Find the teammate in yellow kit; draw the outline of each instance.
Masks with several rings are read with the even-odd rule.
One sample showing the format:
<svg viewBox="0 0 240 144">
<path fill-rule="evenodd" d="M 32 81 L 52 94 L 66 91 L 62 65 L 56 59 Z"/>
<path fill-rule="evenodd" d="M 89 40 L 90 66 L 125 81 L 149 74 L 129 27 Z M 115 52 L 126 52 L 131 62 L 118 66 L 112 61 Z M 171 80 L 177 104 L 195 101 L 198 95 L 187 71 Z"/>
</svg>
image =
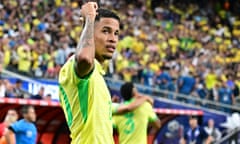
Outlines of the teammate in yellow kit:
<svg viewBox="0 0 240 144">
<path fill-rule="evenodd" d="M 110 94 L 103 78 L 104 71 L 101 65 L 106 59 L 111 59 L 114 51 L 115 51 L 119 36 L 120 24 L 120 18 L 114 13 L 105 9 L 98 9 L 97 3 L 93 2 L 87 2 L 82 6 L 81 13 L 85 21 L 83 30 L 75 53 L 65 64 L 62 68 L 59 75 L 60 93 L 60 100 L 71 134 L 72 144 L 113 144 L 112 129 L 112 104 Z"/>
<path fill-rule="evenodd" d="M 159 129 L 161 125 L 160 121 L 153 110 L 152 105 L 148 102 L 147 101 L 134 110 L 130 112 L 120 115 L 114 115 L 113 118 L 113 123 L 115 128 L 117 128 L 119 135 L 119 140 L 120 144 L 147 144 L 147 132 L 148 124 L 151 123 L 155 128 Z M 139 97 L 139 94 L 133 84 L 128 82 L 124 84 L 121 88 L 121 94 L 125 101 L 126 106 L 127 105 L 131 103 L 138 97 Z"/>
</svg>

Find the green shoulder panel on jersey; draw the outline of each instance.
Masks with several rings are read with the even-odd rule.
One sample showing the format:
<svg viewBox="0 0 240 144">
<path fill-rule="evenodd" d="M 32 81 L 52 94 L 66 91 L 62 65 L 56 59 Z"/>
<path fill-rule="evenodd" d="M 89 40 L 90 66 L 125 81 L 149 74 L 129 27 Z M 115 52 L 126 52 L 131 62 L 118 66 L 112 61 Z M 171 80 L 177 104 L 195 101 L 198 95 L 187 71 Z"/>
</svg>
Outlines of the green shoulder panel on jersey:
<svg viewBox="0 0 240 144">
<path fill-rule="evenodd" d="M 77 83 L 78 91 L 78 96 L 80 104 L 80 107 L 84 123 L 87 121 L 88 115 L 88 93 L 89 83 L 89 79 L 93 72 L 95 68 L 95 66 L 91 71 L 90 73 L 85 76 L 81 78 L 81 77 L 78 76 L 75 68 L 76 62 L 74 59 L 73 67 L 74 73 L 76 77 L 80 80 L 78 84 Z"/>
<path fill-rule="evenodd" d="M 89 83 L 89 79 L 85 80 L 81 80 L 78 84 L 78 96 L 80 104 L 80 107 L 82 115 L 84 122 L 84 124 L 87 120 L 88 116 L 88 93 Z"/>
<path fill-rule="evenodd" d="M 60 91 L 63 97 L 63 102 L 65 105 L 65 109 L 67 113 L 67 123 L 69 127 L 73 124 L 72 123 L 73 118 L 71 108 L 70 103 L 68 99 L 67 95 L 64 89 L 61 85 L 59 85 Z"/>
</svg>

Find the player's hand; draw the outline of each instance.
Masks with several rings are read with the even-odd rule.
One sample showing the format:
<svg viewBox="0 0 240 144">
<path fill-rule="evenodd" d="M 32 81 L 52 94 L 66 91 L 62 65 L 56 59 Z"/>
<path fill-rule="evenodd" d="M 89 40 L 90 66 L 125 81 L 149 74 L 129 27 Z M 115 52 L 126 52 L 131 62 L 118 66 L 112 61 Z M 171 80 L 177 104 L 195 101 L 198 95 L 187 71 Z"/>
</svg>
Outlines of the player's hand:
<svg viewBox="0 0 240 144">
<path fill-rule="evenodd" d="M 154 99 L 148 96 L 144 96 L 148 102 L 152 105 L 154 104 Z"/>
<path fill-rule="evenodd" d="M 142 95 L 138 95 L 137 98 L 139 99 L 143 99 L 148 102 L 152 105 L 153 105 L 154 101 L 154 99 L 148 96 Z"/>
<path fill-rule="evenodd" d="M 96 2 L 88 2 L 84 4 L 83 4 L 81 8 L 81 14 L 85 19 L 87 18 L 91 18 L 89 19 L 95 20 L 95 18 L 97 14 L 97 12 L 98 6 Z"/>
<path fill-rule="evenodd" d="M 120 102 L 120 100 L 119 96 L 115 95 L 113 95 L 112 98 L 112 102 L 120 103 L 118 102 Z"/>
</svg>

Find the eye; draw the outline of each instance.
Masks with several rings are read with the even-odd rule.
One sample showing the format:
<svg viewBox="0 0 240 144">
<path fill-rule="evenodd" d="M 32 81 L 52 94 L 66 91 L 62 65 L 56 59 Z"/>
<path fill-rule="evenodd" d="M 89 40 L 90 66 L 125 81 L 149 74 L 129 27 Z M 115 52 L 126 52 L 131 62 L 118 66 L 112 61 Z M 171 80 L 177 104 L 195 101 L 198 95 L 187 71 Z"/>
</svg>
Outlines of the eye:
<svg viewBox="0 0 240 144">
<path fill-rule="evenodd" d="M 119 31 L 116 31 L 114 34 L 114 35 L 119 36 Z"/>
<path fill-rule="evenodd" d="M 109 30 L 105 29 L 104 29 L 101 31 L 105 34 L 108 34 L 109 32 Z"/>
</svg>

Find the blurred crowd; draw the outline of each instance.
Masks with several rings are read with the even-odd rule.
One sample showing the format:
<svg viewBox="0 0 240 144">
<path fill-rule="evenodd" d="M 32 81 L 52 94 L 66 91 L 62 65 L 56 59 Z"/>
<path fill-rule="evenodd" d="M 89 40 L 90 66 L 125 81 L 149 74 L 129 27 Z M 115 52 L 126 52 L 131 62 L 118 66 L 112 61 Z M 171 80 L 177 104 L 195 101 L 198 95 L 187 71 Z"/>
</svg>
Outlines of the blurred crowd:
<svg viewBox="0 0 240 144">
<path fill-rule="evenodd" d="M 27 98 L 31 99 L 40 100 L 52 101 L 52 95 L 46 91 L 45 91 L 44 87 L 40 87 L 36 94 L 30 93 L 26 90 L 23 87 L 23 81 L 19 79 L 16 80 L 15 83 L 11 83 L 8 79 L 5 79 L 1 78 L 0 81 L 0 98 Z"/>
<path fill-rule="evenodd" d="M 236 0 L 221 0 L 217 1 L 211 0 L 207 1 L 187 0 L 182 1 L 172 0 L 159 1 L 157 0 L 101 0 L 102 7 L 106 7 L 115 11 L 119 14 L 122 20 L 122 30 L 118 47 L 113 59 L 106 64 L 106 69 L 110 77 L 127 81 L 132 81 L 147 86 L 198 97 L 202 99 L 207 99 L 221 102 L 227 104 L 235 104 L 237 96 L 239 98 L 240 75 L 240 2 Z M 46 0 L 9 0 L 0 2 L 0 57 L 1 67 L 32 77 L 57 78 L 59 70 L 69 56 L 73 54 L 82 29 L 82 21 L 80 17 L 80 9 L 81 1 L 61 0 L 50 1 Z"/>
<path fill-rule="evenodd" d="M 190 95 L 202 99 L 206 99 L 226 104 L 232 105 L 236 104 L 237 98 L 239 101 L 240 73 L 240 25 L 239 8 L 240 2 L 230 3 L 230 1 L 212 1 L 202 2 L 187 0 L 185 1 L 152 1 L 152 5 L 148 6 L 148 1 L 139 1 L 132 4 L 130 0 L 126 9 L 120 9 L 122 15 L 124 28 L 121 41 L 118 46 L 118 52 L 110 64 L 110 75 L 117 79 L 122 79 L 126 81 L 132 81 L 142 84 L 146 86 L 183 94 L 188 96 Z M 174 99 L 173 95 L 169 94 L 168 97 Z M 180 98 L 181 102 L 187 100 Z M 189 103 L 195 103 L 190 100 Z"/>
</svg>

